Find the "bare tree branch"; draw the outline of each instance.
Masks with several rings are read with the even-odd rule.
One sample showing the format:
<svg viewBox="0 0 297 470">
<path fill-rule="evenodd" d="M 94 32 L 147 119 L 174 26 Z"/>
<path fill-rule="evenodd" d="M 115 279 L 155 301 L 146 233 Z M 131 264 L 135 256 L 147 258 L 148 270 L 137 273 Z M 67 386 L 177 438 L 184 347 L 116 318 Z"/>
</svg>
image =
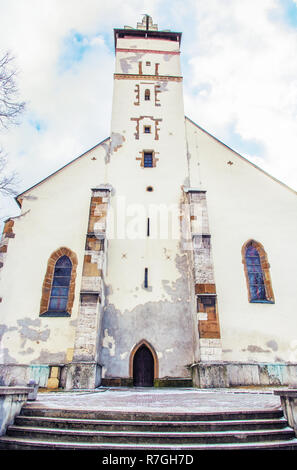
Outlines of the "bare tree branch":
<svg viewBox="0 0 297 470">
<path fill-rule="evenodd" d="M 25 107 L 25 102 L 18 102 L 17 99 L 18 91 L 15 80 L 17 72 L 13 65 L 14 57 L 9 53 L 11 52 L 6 52 L 0 59 L 0 123 L 3 127 L 7 128 L 11 124 L 18 125 L 18 117 L 23 111 Z"/>
<path fill-rule="evenodd" d="M 14 65 L 14 58 L 10 52 L 5 52 L 0 58 L 0 128 L 8 128 L 10 124 L 19 125 L 18 118 L 25 108 L 25 102 L 18 102 L 18 90 L 16 84 L 16 78 L 17 72 Z M 15 196 L 17 193 L 17 184 L 19 183 L 17 175 L 14 171 L 10 172 L 7 168 L 8 159 L 2 148 L 0 146 L 0 196 Z"/>
<path fill-rule="evenodd" d="M 8 156 L 3 153 L 2 149 L 0 149 L 0 194 L 4 196 L 13 196 L 17 195 L 17 185 L 19 182 L 17 173 L 15 171 L 9 172 L 7 170 L 7 157 Z"/>
</svg>

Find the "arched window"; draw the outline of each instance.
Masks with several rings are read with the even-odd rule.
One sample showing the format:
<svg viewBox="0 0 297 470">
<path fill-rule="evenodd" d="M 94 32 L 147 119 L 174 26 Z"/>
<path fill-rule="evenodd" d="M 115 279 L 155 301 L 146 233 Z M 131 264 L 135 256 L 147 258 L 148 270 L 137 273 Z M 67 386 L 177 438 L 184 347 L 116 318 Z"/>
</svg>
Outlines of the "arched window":
<svg viewBox="0 0 297 470">
<path fill-rule="evenodd" d="M 69 293 L 69 289 L 71 277 L 72 265 L 71 261 L 68 257 L 64 255 L 58 259 L 55 265 L 54 273 L 51 291 L 48 312 L 66 312 Z"/>
<path fill-rule="evenodd" d="M 253 240 L 250 240 L 244 245 L 242 254 L 243 256 L 243 263 L 245 267 L 245 272 L 249 296 L 249 301 L 253 303 L 274 303 L 274 298 L 271 283 L 269 268 L 270 267 L 268 262 L 266 253 L 263 247 L 260 243 Z"/>
<path fill-rule="evenodd" d="M 74 300 L 77 259 L 76 255 L 69 249 L 65 247 L 62 247 L 52 253 L 48 261 L 47 268 L 42 288 L 42 294 L 40 306 L 40 316 L 70 316 L 71 314 Z"/>
<path fill-rule="evenodd" d="M 150 91 L 151 90 L 147 89 L 145 91 L 145 99 L 146 101 L 150 100 Z"/>
</svg>

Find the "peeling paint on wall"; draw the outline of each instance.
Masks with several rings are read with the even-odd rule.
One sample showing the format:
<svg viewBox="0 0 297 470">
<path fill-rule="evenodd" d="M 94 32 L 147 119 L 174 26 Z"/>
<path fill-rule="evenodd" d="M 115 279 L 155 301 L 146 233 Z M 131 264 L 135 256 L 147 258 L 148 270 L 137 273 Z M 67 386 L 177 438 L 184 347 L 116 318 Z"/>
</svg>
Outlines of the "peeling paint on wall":
<svg viewBox="0 0 297 470">
<path fill-rule="evenodd" d="M 111 336 L 109 336 L 108 331 L 108 329 L 105 329 L 104 332 L 103 342 L 102 343 L 103 347 L 108 349 L 109 351 L 110 356 L 115 356 L 115 339 Z"/>
<path fill-rule="evenodd" d="M 267 342 L 266 345 L 274 351 L 277 351 L 278 349 L 278 345 L 276 341 L 275 340 L 271 340 Z"/>
<path fill-rule="evenodd" d="M 47 341 L 50 335 L 50 328 L 47 328 L 41 331 L 40 329 L 41 323 L 40 318 L 33 320 L 29 318 L 25 318 L 17 321 L 17 322 L 20 327 L 19 331 L 20 335 L 23 339 L 22 347 L 25 347 L 26 340 L 35 341 Z"/>
<path fill-rule="evenodd" d="M 130 55 L 126 57 L 121 58 L 119 62 L 120 62 L 120 68 L 122 72 L 122 73 L 127 74 L 129 73 L 132 68 L 133 70 L 133 64 L 138 63 L 142 58 L 145 54 L 143 53 L 136 53 L 136 54 L 132 56 Z"/>
</svg>

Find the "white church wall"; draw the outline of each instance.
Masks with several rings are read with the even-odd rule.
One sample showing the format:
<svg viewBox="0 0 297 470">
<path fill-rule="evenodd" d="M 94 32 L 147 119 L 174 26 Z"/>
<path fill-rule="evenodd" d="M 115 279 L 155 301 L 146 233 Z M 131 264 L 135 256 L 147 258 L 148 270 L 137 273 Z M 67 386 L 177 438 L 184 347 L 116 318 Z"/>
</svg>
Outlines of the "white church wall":
<svg viewBox="0 0 297 470">
<path fill-rule="evenodd" d="M 103 377 L 129 377 L 130 356 L 134 346 L 143 339 L 149 342 L 156 352 L 159 364 L 159 377 L 188 377 L 190 373 L 186 366 L 194 361 L 193 334 L 195 311 L 190 279 L 191 266 L 188 254 L 181 251 L 179 211 L 182 203 L 182 185 L 187 182 L 187 169 L 182 85 L 178 55 L 128 52 L 129 47 L 145 50 L 178 51 L 178 43 L 164 40 L 148 39 L 118 39 L 116 47 L 126 52 L 117 52 L 116 73 L 138 74 L 140 60 L 143 74 L 153 75 L 151 81 L 147 75 L 143 76 L 119 78 L 115 75 L 111 137 L 115 142 L 107 167 L 108 181 L 115 190 L 111 200 L 111 212 L 123 216 L 125 224 L 123 238 L 116 237 L 108 240 L 107 269 L 106 273 L 107 297 L 103 326 L 105 338 L 102 349 Z M 157 160 L 154 168 L 144 168 L 141 162 L 142 151 L 152 149 Z M 173 209 L 168 218 L 174 217 L 173 235 L 171 221 L 166 222 L 169 207 Z M 148 268 L 148 288 L 144 287 L 144 269 Z M 148 102 L 143 99 L 146 88 L 150 89 L 151 98 Z M 151 125 L 151 133 L 146 135 L 143 131 L 143 125 Z M 156 61 L 159 65 L 160 79 L 154 75 Z M 150 220 L 150 237 L 146 233 L 148 216 Z M 172 80 L 164 79 L 161 75 L 172 75 Z M 157 106 L 155 100 L 155 89 L 158 85 Z M 152 193 L 145 190 L 152 185 Z M 145 69 L 147 60 L 151 65 Z"/>
<path fill-rule="evenodd" d="M 1 274 L 1 296 L 0 313 L 2 328 L 1 363 L 12 364 L 62 364 L 71 360 L 75 333 L 81 283 L 81 277 L 92 187 L 104 182 L 104 168 L 106 152 L 106 142 L 95 148 L 22 195 L 22 215 L 14 219 L 14 238 L 10 239 L 7 256 Z M 46 273 L 47 263 L 51 254 L 60 247 L 66 247 L 76 254 L 78 261 L 75 284 L 75 296 L 71 317 L 39 317 L 43 281 Z"/>
<path fill-rule="evenodd" d="M 187 119 L 188 156 L 191 172 L 191 186 L 206 190 L 216 286 L 217 290 L 222 343 L 223 361 L 256 362 L 297 362 L 296 352 L 297 344 L 297 318 L 295 314 L 295 299 L 297 272 L 297 253 L 295 248 L 297 233 L 297 221 L 296 217 L 297 203 L 296 193 L 273 179 L 222 144 Z M 275 303 L 250 303 L 241 252 L 243 246 L 250 238 L 262 244 L 267 254 Z"/>
</svg>

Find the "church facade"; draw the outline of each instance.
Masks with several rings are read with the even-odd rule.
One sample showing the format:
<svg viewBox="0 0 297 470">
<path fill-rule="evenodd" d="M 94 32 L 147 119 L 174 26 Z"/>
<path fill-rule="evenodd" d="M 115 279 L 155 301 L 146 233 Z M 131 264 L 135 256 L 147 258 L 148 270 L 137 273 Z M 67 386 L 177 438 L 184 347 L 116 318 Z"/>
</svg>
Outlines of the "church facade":
<svg viewBox="0 0 297 470">
<path fill-rule="evenodd" d="M 297 382 L 297 324 L 296 301 L 297 261 L 297 193 L 263 171 L 184 116 L 180 53 L 181 33 L 160 30 L 147 15 L 136 28 L 115 29 L 115 75 L 110 137 L 23 193 L 16 198 L 22 213 L 6 221 L 0 246 L 1 276 L 0 331 L 0 380 L 2 385 L 26 384 L 33 378 L 44 388 L 91 389 L 101 386 L 173 386 L 226 387 L 240 385 L 291 385 Z"/>
</svg>

